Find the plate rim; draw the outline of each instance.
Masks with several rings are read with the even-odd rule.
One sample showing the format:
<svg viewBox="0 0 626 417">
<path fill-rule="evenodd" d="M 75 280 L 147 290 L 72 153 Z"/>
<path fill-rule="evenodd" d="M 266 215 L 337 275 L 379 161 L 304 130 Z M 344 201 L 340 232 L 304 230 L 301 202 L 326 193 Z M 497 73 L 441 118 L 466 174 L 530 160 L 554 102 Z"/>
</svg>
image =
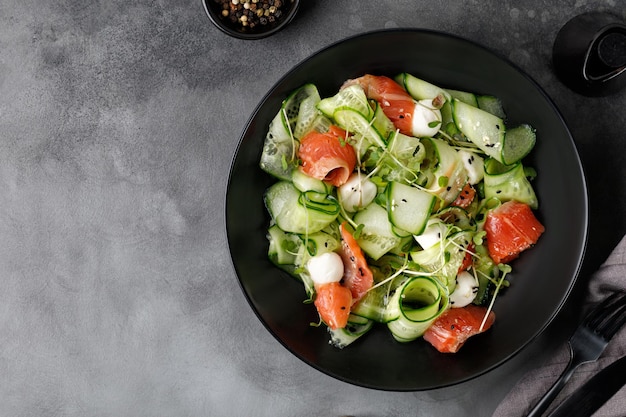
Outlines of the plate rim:
<svg viewBox="0 0 626 417">
<path fill-rule="evenodd" d="M 224 201 L 226 234 L 231 263 L 239 286 L 253 312 L 269 333 L 290 353 L 311 367 L 329 376 L 352 385 L 383 391 L 398 392 L 415 392 L 443 388 L 464 383 L 490 372 L 508 362 L 535 341 L 551 325 L 562 310 L 579 280 L 580 273 L 584 262 L 589 236 L 589 198 L 587 182 L 584 168 L 572 134 L 556 104 L 541 85 L 529 74 L 500 53 L 482 44 L 462 36 L 444 31 L 418 28 L 390 28 L 372 30 L 348 36 L 330 43 L 300 60 L 275 81 L 272 86 L 262 97 L 252 111 L 239 136 L 236 148 L 231 160 Z M 424 34 L 467 44 L 479 49 L 501 61 L 527 80 L 531 84 L 553 111 L 565 133 L 574 152 L 575 162 L 579 171 L 582 189 L 581 198 L 583 205 L 581 212 L 580 244 L 577 248 L 578 259 L 569 283 L 558 304 L 554 306 L 552 313 L 535 333 L 517 348 L 499 360 L 479 371 L 451 382 L 415 388 L 383 387 L 349 378 L 320 366 L 292 349 L 284 340 L 279 337 L 260 314 L 242 281 L 238 267 L 233 256 L 231 237 L 229 233 L 229 193 L 233 179 L 236 161 L 251 125 L 265 104 L 290 77 L 308 63 L 324 53 L 347 43 L 373 36 L 377 37 L 393 33 Z"/>
</svg>

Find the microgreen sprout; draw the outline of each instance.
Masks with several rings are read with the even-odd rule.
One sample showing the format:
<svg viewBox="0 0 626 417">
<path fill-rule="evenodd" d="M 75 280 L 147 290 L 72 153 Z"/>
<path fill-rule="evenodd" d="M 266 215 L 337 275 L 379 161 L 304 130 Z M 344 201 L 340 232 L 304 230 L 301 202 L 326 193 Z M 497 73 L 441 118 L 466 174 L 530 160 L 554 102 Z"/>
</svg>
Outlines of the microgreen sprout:
<svg viewBox="0 0 626 417">
<path fill-rule="evenodd" d="M 291 142 L 292 153 L 291 158 L 291 162 L 295 161 L 296 157 L 296 144 L 297 142 L 294 136 L 288 116 L 285 108 L 283 108 L 282 111 L 284 119 L 284 121 L 287 127 Z"/>
<path fill-rule="evenodd" d="M 502 285 L 507 274 L 511 272 L 512 268 L 507 264 L 498 264 L 498 268 L 502 274 L 496 285 L 492 299 L 486 311 L 483 319 L 479 328 L 479 332 L 482 331 L 489 315 L 493 308 L 494 303 L 500 289 Z"/>
<path fill-rule="evenodd" d="M 475 233 L 472 239 L 474 244 L 477 246 L 482 245 L 483 243 L 483 241 L 486 236 L 486 231 L 482 230 Z"/>
</svg>

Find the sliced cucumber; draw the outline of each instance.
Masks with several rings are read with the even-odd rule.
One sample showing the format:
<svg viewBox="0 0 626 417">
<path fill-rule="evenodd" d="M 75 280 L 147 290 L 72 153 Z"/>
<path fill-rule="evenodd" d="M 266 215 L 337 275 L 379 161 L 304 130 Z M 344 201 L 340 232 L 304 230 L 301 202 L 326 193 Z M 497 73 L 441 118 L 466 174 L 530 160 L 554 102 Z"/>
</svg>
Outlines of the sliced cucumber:
<svg viewBox="0 0 626 417">
<path fill-rule="evenodd" d="M 366 319 L 364 323 L 359 320 L 352 321 L 354 316 L 351 316 L 345 328 L 332 329 L 328 328 L 330 335 L 332 345 L 340 349 L 342 349 L 353 343 L 358 339 L 369 331 L 372 327 L 374 322 Z"/>
<path fill-rule="evenodd" d="M 303 131 L 307 129 L 306 125 L 310 123 L 309 128 L 317 121 L 315 110 L 310 107 L 320 99 L 317 89 L 313 84 L 306 84 L 293 92 L 283 102 L 280 109 L 271 122 L 265 140 L 259 164 L 262 170 L 282 180 L 290 180 L 292 171 L 296 168 L 296 154 L 297 142 L 294 131 L 300 122 L 299 131 Z M 301 104 L 305 114 L 300 116 Z"/>
<path fill-rule="evenodd" d="M 357 144 L 357 148 L 362 149 L 367 149 L 370 145 L 374 145 L 383 148 L 387 147 L 380 133 L 374 127 L 372 121 L 369 120 L 365 114 L 348 107 L 341 107 L 334 111 L 333 118 L 338 126 L 356 135 L 357 142 L 362 138 L 365 142 L 365 145 Z"/>
<path fill-rule="evenodd" d="M 381 323 L 386 323 L 397 318 L 400 314 L 399 309 L 388 309 L 389 298 L 395 293 L 395 289 L 390 287 L 390 285 L 382 285 L 368 291 L 362 299 L 352 307 L 352 313 L 359 316 Z"/>
<path fill-rule="evenodd" d="M 450 94 L 451 98 L 460 100 L 465 103 L 473 106 L 478 107 L 477 97 L 475 94 L 468 92 L 450 89 L 445 90 Z"/>
<path fill-rule="evenodd" d="M 282 265 L 295 264 L 296 258 L 301 242 L 298 235 L 287 233 L 281 230 L 277 225 L 273 225 L 268 230 L 268 235 L 269 245 L 268 254 L 271 261 L 277 265 Z"/>
<path fill-rule="evenodd" d="M 443 206 L 447 206 L 455 200 L 460 192 L 467 182 L 468 175 L 460 158 L 457 151 L 444 141 L 439 139 L 429 138 L 423 138 L 423 142 L 426 147 L 427 155 L 426 160 L 435 165 L 433 171 L 434 176 L 427 185 L 428 190 L 433 193 L 442 200 Z"/>
<path fill-rule="evenodd" d="M 452 101 L 452 114 L 457 128 L 472 142 L 488 155 L 502 162 L 502 151 L 506 127 L 502 119 L 488 112 L 456 99 Z"/>
<path fill-rule="evenodd" d="M 379 173 L 388 181 L 395 181 L 420 185 L 424 185 L 426 180 L 422 171 L 422 163 L 426 155 L 425 146 L 421 143 L 420 139 L 397 132 L 393 132 L 390 136 L 389 143 L 386 151 L 382 156 Z"/>
<path fill-rule="evenodd" d="M 326 214 L 335 216 L 338 215 L 340 209 L 338 201 L 331 195 L 314 191 L 307 191 L 300 194 L 298 202 L 307 209 Z"/>
<path fill-rule="evenodd" d="M 477 305 L 485 305 L 489 303 L 490 299 L 490 294 L 495 286 L 495 283 L 500 273 L 498 267 L 489 256 L 488 249 L 483 245 L 476 245 L 475 250 L 478 256 L 474 259 L 473 268 L 477 270 L 478 285 L 479 283 L 478 290 L 474 299 L 473 303 Z"/>
<path fill-rule="evenodd" d="M 415 100 L 432 99 L 442 94 L 448 101 L 450 98 L 450 94 L 442 88 L 408 73 L 402 73 L 395 77 L 396 82 L 405 88 L 405 89 Z"/>
<path fill-rule="evenodd" d="M 503 106 L 499 98 L 493 96 L 487 95 L 481 95 L 476 97 L 477 99 L 477 106 L 481 109 L 486 111 L 502 119 L 506 119 L 506 114 L 504 110 Z"/>
<path fill-rule="evenodd" d="M 442 288 L 436 281 L 429 277 L 414 277 L 406 282 L 394 295 L 390 301 L 390 304 L 397 305 L 400 311 L 400 313 L 397 319 L 388 323 L 388 327 L 397 341 L 404 342 L 412 341 L 421 336 L 425 332 L 435 319 L 447 309 L 449 304 L 448 298 Z"/>
<path fill-rule="evenodd" d="M 275 117 L 270 124 L 268 132 L 265 139 L 259 165 L 262 170 L 275 177 L 282 180 L 290 180 L 292 172 L 296 167 L 295 155 L 297 142 L 285 127 L 283 123 L 283 117 L 279 112 Z"/>
<path fill-rule="evenodd" d="M 488 155 L 504 165 L 510 165 L 518 162 L 530 152 L 534 146 L 536 141 L 535 131 L 531 126 L 524 124 L 507 131 L 503 119 L 488 112 L 455 99 L 452 103 L 452 113 L 456 126 L 466 137 Z"/>
<path fill-rule="evenodd" d="M 355 215 L 353 221 L 359 225 L 364 225 L 357 241 L 359 245 L 367 255 L 376 260 L 400 243 L 401 239 L 393 233 L 392 226 L 387 213 L 387 210 L 375 203 L 372 203 Z"/>
<path fill-rule="evenodd" d="M 331 97 L 323 99 L 317 104 L 317 108 L 327 117 L 332 118 L 336 110 L 340 108 L 348 108 L 360 113 L 365 116 L 369 121 L 373 115 L 373 111 L 362 87 L 356 83 L 340 90 L 337 94 Z"/>
<path fill-rule="evenodd" d="M 420 168 L 420 164 L 426 156 L 425 148 L 420 139 L 397 132 L 390 136 L 388 149 L 389 153 L 410 170 L 417 170 Z"/>
<path fill-rule="evenodd" d="M 434 195 L 415 187 L 396 182 L 390 182 L 387 187 L 387 208 L 391 223 L 398 228 L 414 235 L 419 235 L 423 231 L 434 206 L 436 199 Z"/>
<path fill-rule="evenodd" d="M 450 136 L 454 136 L 460 133 L 454 122 L 452 114 L 452 107 L 450 101 L 446 101 L 440 110 L 442 117 L 442 123 L 441 130 Z"/>
<path fill-rule="evenodd" d="M 533 148 L 536 142 L 536 133 L 534 128 L 527 124 L 523 124 L 512 128 L 508 129 L 505 135 L 502 153 L 502 162 L 506 165 L 514 164 L 522 160 Z"/>
<path fill-rule="evenodd" d="M 315 123 L 317 123 L 316 119 L 321 116 L 316 107 L 321 99 L 317 90 L 313 85 L 308 84 L 303 91 L 305 91 L 307 95 L 299 104 L 297 113 L 293 127 L 293 134 L 296 139 L 300 139 L 308 133 L 310 132 Z"/>
<path fill-rule="evenodd" d="M 328 131 L 333 122 L 329 118 L 320 113 L 313 121 L 308 132 L 307 133 L 314 132 L 312 131 L 323 133 L 329 132 Z M 306 134 L 302 135 L 305 136 Z"/>
<path fill-rule="evenodd" d="M 449 293 L 453 293 L 457 281 L 455 281 L 458 270 L 462 264 L 473 237 L 474 232 L 468 231 L 459 231 L 451 233 L 441 242 L 427 249 L 418 251 L 414 251 L 410 253 L 411 259 L 424 270 L 438 275 L 443 278 L 442 282 L 448 289 Z"/>
<path fill-rule="evenodd" d="M 398 227 L 392 222 L 392 230 L 395 235 L 401 238 L 405 238 L 413 236 L 412 235 L 412 233 L 408 231 L 402 229 Z"/>
<path fill-rule="evenodd" d="M 290 182 L 280 181 L 268 188 L 264 197 L 266 206 L 273 220 L 283 231 L 301 234 L 308 234 L 318 232 L 327 226 L 337 218 L 339 211 L 339 205 L 332 197 L 314 192 L 302 193 Z"/>
<path fill-rule="evenodd" d="M 297 235 L 301 241 L 301 245 L 305 247 L 309 256 L 313 256 L 320 255 L 324 253 L 333 252 L 339 249 L 340 243 L 335 237 L 330 234 L 323 231 L 318 232 L 306 235 Z M 308 259 L 305 261 L 297 261 L 297 265 L 304 265 Z"/>
<path fill-rule="evenodd" d="M 323 181 L 312 177 L 306 174 L 299 169 L 294 169 L 291 178 L 292 182 L 297 189 L 302 192 L 310 191 L 314 191 L 320 193 L 329 193 L 332 186 L 328 185 Z"/>
<path fill-rule="evenodd" d="M 374 101 L 374 112 L 372 125 L 376 130 L 384 141 L 389 137 L 391 133 L 396 131 L 396 128 L 392 121 L 387 117 L 383 111 L 382 107 L 379 103 Z"/>
<path fill-rule="evenodd" d="M 407 255 L 413 247 L 414 243 L 413 235 L 408 234 L 410 235 L 402 237 L 400 241 L 396 246 L 389 250 L 389 253 L 401 256 Z"/>
<path fill-rule="evenodd" d="M 285 131 L 295 132 L 299 117 L 301 119 L 301 123 L 307 124 L 305 122 L 311 118 L 308 114 L 314 113 L 313 109 L 316 103 L 320 101 L 320 97 L 316 86 L 312 84 L 306 84 L 297 89 L 283 101 L 280 112 Z M 304 110 L 304 115 L 300 116 L 301 110 Z M 304 108 L 301 106 L 305 103 Z"/>
<path fill-rule="evenodd" d="M 476 223 L 466 210 L 462 208 L 454 206 L 450 206 L 436 213 L 434 217 L 441 219 L 445 223 L 455 226 L 462 230 L 476 231 Z"/>
<path fill-rule="evenodd" d="M 491 158 L 485 161 L 484 191 L 486 199 L 495 198 L 503 202 L 513 200 L 528 204 L 532 209 L 538 209 L 538 200 L 532 186 L 524 173 L 524 169 L 522 164 L 518 163 L 514 165 L 503 165 Z"/>
</svg>

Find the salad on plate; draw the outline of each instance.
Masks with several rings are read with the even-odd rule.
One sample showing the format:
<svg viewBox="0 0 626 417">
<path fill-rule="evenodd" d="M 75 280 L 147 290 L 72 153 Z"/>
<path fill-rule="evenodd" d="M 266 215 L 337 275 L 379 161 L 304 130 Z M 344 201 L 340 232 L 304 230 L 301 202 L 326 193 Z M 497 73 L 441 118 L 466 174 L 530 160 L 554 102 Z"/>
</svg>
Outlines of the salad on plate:
<svg viewBox="0 0 626 417">
<path fill-rule="evenodd" d="M 271 219 L 267 232 L 269 260 L 302 282 L 305 293 L 304 300 L 312 303 L 321 319 L 312 325 L 326 325 L 332 344 L 342 349 L 366 334 L 375 325 L 386 326 L 395 340 L 408 343 L 421 337 L 441 352 L 456 352 L 470 337 L 488 330 L 495 323 L 494 300 L 509 284 L 510 262 L 536 243 L 545 229 L 534 213 L 540 205 L 531 183 L 537 173 L 522 162 L 536 144 L 536 131 L 528 124 L 507 127 L 504 107 L 497 97 L 443 88 L 406 72 L 393 77 L 368 74 L 346 81 L 335 95 L 322 98 L 314 84 L 306 84 L 290 94 L 268 127 L 259 166 L 278 180 L 265 191 L 264 202 Z"/>
</svg>

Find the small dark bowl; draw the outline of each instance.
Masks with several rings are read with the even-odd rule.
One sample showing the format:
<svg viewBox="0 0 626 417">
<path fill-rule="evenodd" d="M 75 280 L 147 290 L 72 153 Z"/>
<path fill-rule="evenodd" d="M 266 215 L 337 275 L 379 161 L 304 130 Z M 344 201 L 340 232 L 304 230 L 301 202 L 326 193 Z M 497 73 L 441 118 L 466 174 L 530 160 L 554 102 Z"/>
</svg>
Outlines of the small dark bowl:
<svg viewBox="0 0 626 417">
<path fill-rule="evenodd" d="M 316 369 L 346 382 L 375 389 L 399 391 L 425 390 L 456 384 L 486 373 L 512 358 L 540 334 L 555 317 L 565 302 L 575 282 L 583 257 L 587 237 L 588 209 L 586 185 L 580 160 L 570 133 L 554 104 L 534 81 L 508 61 L 479 45 L 462 38 L 434 31 L 400 29 L 367 33 L 344 40 L 320 51 L 296 66 L 276 83 L 259 104 L 246 125 L 231 168 L 226 199 L 226 228 L 230 252 L 241 287 L 255 313 L 276 339 L 295 355 Z M 306 83 L 315 83 L 323 97 L 333 95 L 345 80 L 369 73 L 394 76 L 403 70 L 444 87 L 494 95 L 502 100 L 510 126 L 529 122 L 537 131 L 537 144 L 525 162 L 536 169 L 538 175 L 533 184 L 540 202 L 538 216 L 547 229 L 536 246 L 512 263 L 511 286 L 495 302 L 496 323 L 489 331 L 472 339 L 456 354 L 440 354 L 423 339 L 404 344 L 395 341 L 385 326 L 379 324 L 361 339 L 342 350 L 331 347 L 325 327 L 312 327 L 309 323 L 319 321 L 314 305 L 302 303 L 306 297 L 302 284 L 272 265 L 267 256 L 268 244 L 266 237 L 269 217 L 263 203 L 264 191 L 274 180 L 260 170 L 259 160 L 268 126 L 287 94 Z"/>
<path fill-rule="evenodd" d="M 283 5 L 279 8 L 280 16 L 276 18 L 274 22 L 269 22 L 265 24 L 257 23 L 252 29 L 248 26 L 243 26 L 240 21 L 232 22 L 229 18 L 222 15 L 223 7 L 221 1 L 211 0 L 203 0 L 203 5 L 208 17 L 214 25 L 224 33 L 235 38 L 250 40 L 261 39 L 272 35 L 278 32 L 288 25 L 294 18 L 298 10 L 300 2 L 299 0 L 283 0 Z M 252 0 L 240 0 L 240 4 L 247 3 L 252 3 Z M 261 4 L 264 0 L 260 0 L 257 4 Z"/>
</svg>

